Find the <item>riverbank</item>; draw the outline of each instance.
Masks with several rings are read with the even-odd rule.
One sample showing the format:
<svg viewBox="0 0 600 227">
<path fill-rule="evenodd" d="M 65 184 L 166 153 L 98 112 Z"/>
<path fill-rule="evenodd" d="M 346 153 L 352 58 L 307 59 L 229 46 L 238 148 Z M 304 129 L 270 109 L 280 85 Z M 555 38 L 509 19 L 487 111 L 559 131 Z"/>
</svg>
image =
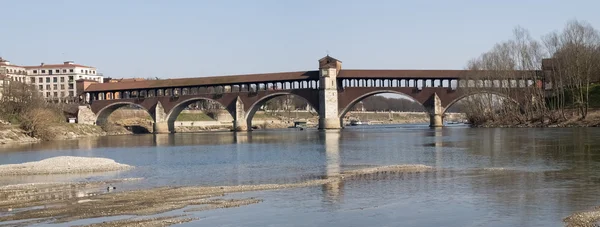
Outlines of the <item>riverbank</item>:
<svg viewBox="0 0 600 227">
<path fill-rule="evenodd" d="M 518 123 L 516 122 L 508 123 L 504 121 L 500 121 L 496 122 L 493 121 L 480 124 L 475 124 L 471 127 L 490 128 L 539 128 L 543 127 L 552 128 L 582 127 L 600 127 L 600 110 L 591 110 L 586 118 L 582 119 L 573 113 L 567 113 L 567 119 L 561 119 L 556 122 L 551 122 L 547 120 L 544 122 L 539 121 L 533 122 Z"/>
<path fill-rule="evenodd" d="M 65 123 L 63 124 L 59 124 L 52 126 L 53 138 L 48 140 L 65 140 L 76 139 L 86 137 L 94 137 L 112 135 L 119 135 L 134 134 L 122 126 L 115 125 L 106 130 L 99 126 L 94 125 L 72 124 Z M 28 135 L 26 131 L 15 125 L 5 125 L 0 127 L 0 145 L 26 143 L 35 143 L 43 140 Z"/>
</svg>

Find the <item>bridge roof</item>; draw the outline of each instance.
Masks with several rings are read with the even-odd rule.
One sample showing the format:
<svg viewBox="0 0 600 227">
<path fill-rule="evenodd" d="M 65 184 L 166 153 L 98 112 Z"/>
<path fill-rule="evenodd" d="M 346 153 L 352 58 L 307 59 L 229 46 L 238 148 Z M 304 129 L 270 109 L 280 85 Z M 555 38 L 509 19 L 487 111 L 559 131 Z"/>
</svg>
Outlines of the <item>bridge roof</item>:
<svg viewBox="0 0 600 227">
<path fill-rule="evenodd" d="M 108 91 L 122 90 L 145 89 L 175 87 L 211 85 L 240 84 L 247 83 L 291 81 L 313 79 L 318 80 L 319 75 L 318 71 L 299 71 L 297 72 L 285 72 L 277 73 L 255 74 L 206 77 L 184 78 L 157 80 L 150 80 L 130 82 L 106 83 L 100 83 L 92 84 L 84 90 L 87 92 Z"/>
<path fill-rule="evenodd" d="M 319 77 L 319 71 L 299 71 L 295 72 L 288 72 L 257 74 L 204 77 L 168 79 L 160 80 L 149 80 L 128 82 L 108 83 L 97 83 L 89 85 L 84 91 L 88 92 L 113 91 L 125 90 L 165 88 L 171 87 L 202 86 L 235 84 L 279 82 L 305 80 L 313 79 L 318 81 Z M 371 70 L 349 69 L 342 69 L 337 77 L 341 79 L 363 79 L 370 78 L 377 79 L 439 79 L 480 78 L 482 79 L 491 77 L 501 79 L 510 79 L 529 78 L 534 73 L 541 73 L 541 71 L 514 71 L 504 74 L 500 74 L 496 71 L 453 70 Z"/>
</svg>

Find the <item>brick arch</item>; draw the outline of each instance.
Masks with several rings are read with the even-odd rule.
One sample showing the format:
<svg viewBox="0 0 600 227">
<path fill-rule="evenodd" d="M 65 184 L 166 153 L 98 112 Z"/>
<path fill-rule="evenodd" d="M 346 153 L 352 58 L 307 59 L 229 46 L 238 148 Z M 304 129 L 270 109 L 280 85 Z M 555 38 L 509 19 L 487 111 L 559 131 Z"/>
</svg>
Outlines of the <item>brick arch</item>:
<svg viewBox="0 0 600 227">
<path fill-rule="evenodd" d="M 182 111 L 193 102 L 201 100 L 207 100 L 212 101 L 218 103 L 222 106 L 234 117 L 235 115 L 235 108 L 233 109 L 230 108 L 231 105 L 228 102 L 225 106 L 222 100 L 215 99 L 202 96 L 194 96 L 192 97 L 184 97 L 180 99 L 182 100 L 177 100 L 177 103 L 168 107 L 170 108 L 165 108 L 167 124 L 168 124 L 169 131 L 174 132 L 175 128 L 174 122 Z"/>
<path fill-rule="evenodd" d="M 338 115 L 341 121 L 350 110 L 354 105 L 363 100 L 374 95 L 386 93 L 390 93 L 402 95 L 408 97 L 414 101 L 421 104 L 424 108 L 425 111 L 426 107 L 422 104 L 427 100 L 423 98 L 419 99 L 411 95 L 401 91 L 389 89 L 390 90 L 384 89 L 380 90 L 374 90 L 364 93 L 357 95 L 356 96 L 349 100 L 347 99 L 343 100 L 343 102 L 339 102 L 339 105 L 340 109 Z"/>
<path fill-rule="evenodd" d="M 318 113 L 318 99 L 314 99 L 311 94 L 311 96 L 307 97 L 303 95 L 296 92 L 283 91 L 279 91 L 265 95 L 260 98 L 256 100 L 247 107 L 245 107 L 245 116 L 248 128 L 252 127 L 252 119 L 258 109 L 268 101 L 272 99 L 277 97 L 289 95 L 293 95 L 299 97 L 303 99 Z"/>
<path fill-rule="evenodd" d="M 522 108 L 521 102 L 515 97 L 511 97 L 508 95 L 501 92 L 489 90 L 481 90 L 477 91 L 464 93 L 462 93 L 458 96 L 445 105 L 443 107 L 443 113 L 444 113 L 453 105 L 457 102 L 465 98 L 472 96 L 483 94 L 489 94 L 499 96 L 507 99 L 519 105 L 520 108 Z"/>
<path fill-rule="evenodd" d="M 153 118 L 155 118 L 154 114 L 141 104 L 125 101 L 121 101 L 123 102 L 114 102 L 110 104 L 105 106 L 96 112 L 96 116 L 97 116 L 95 121 L 97 125 L 101 125 L 108 122 L 108 117 L 116 110 L 122 107 L 129 105 L 140 107 L 148 113 L 154 121 L 155 119 Z"/>
</svg>

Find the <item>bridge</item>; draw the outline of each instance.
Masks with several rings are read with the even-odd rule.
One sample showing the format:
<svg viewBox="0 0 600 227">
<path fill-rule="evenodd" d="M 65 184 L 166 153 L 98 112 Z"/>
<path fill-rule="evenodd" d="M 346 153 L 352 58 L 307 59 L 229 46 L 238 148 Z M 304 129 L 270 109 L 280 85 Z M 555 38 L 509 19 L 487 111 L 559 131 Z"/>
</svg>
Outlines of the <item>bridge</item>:
<svg viewBox="0 0 600 227">
<path fill-rule="evenodd" d="M 341 121 L 354 104 L 369 96 L 384 93 L 393 93 L 405 95 L 422 104 L 430 116 L 430 127 L 442 127 L 444 113 L 452 105 L 459 100 L 476 92 L 495 93 L 499 95 L 511 96 L 501 92 L 502 89 L 523 89 L 542 83 L 543 71 L 526 71 L 508 76 L 489 78 L 489 71 L 455 70 L 364 70 L 342 69 L 342 62 L 328 55 L 318 60 L 319 70 L 258 74 L 189 78 L 113 83 L 93 83 L 86 87 L 81 97 L 88 106 L 79 109 L 79 123 L 101 125 L 107 122 L 109 115 L 118 108 L 128 105 L 134 105 L 147 110 L 154 122 L 154 133 L 170 133 L 175 132 L 174 122 L 178 115 L 193 102 L 200 100 L 211 100 L 221 104 L 233 117 L 234 130 L 251 130 L 251 121 L 256 111 L 269 100 L 277 96 L 292 95 L 305 99 L 319 114 L 319 129 L 338 129 L 342 127 Z M 529 77 L 524 77 L 521 73 L 532 73 L 541 76 L 533 82 Z M 520 102 L 528 102 L 522 97 L 514 95 L 510 99 Z M 465 89 L 468 87 L 485 87 L 479 90 Z"/>
</svg>

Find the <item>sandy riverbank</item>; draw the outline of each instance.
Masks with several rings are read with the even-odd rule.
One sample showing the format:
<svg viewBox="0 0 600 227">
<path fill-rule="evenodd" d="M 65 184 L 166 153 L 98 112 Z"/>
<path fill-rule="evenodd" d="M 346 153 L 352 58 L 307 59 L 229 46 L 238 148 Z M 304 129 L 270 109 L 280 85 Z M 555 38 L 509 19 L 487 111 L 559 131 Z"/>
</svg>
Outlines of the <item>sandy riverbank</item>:
<svg viewBox="0 0 600 227">
<path fill-rule="evenodd" d="M 118 163 L 113 160 L 104 158 L 75 157 L 69 156 L 61 156 L 45 159 L 40 161 L 17 164 L 0 165 L 0 175 L 4 176 L 13 175 L 27 175 L 50 174 L 80 173 L 91 172 L 95 172 L 112 171 L 129 169 L 134 167 L 124 164 Z"/>
</svg>

